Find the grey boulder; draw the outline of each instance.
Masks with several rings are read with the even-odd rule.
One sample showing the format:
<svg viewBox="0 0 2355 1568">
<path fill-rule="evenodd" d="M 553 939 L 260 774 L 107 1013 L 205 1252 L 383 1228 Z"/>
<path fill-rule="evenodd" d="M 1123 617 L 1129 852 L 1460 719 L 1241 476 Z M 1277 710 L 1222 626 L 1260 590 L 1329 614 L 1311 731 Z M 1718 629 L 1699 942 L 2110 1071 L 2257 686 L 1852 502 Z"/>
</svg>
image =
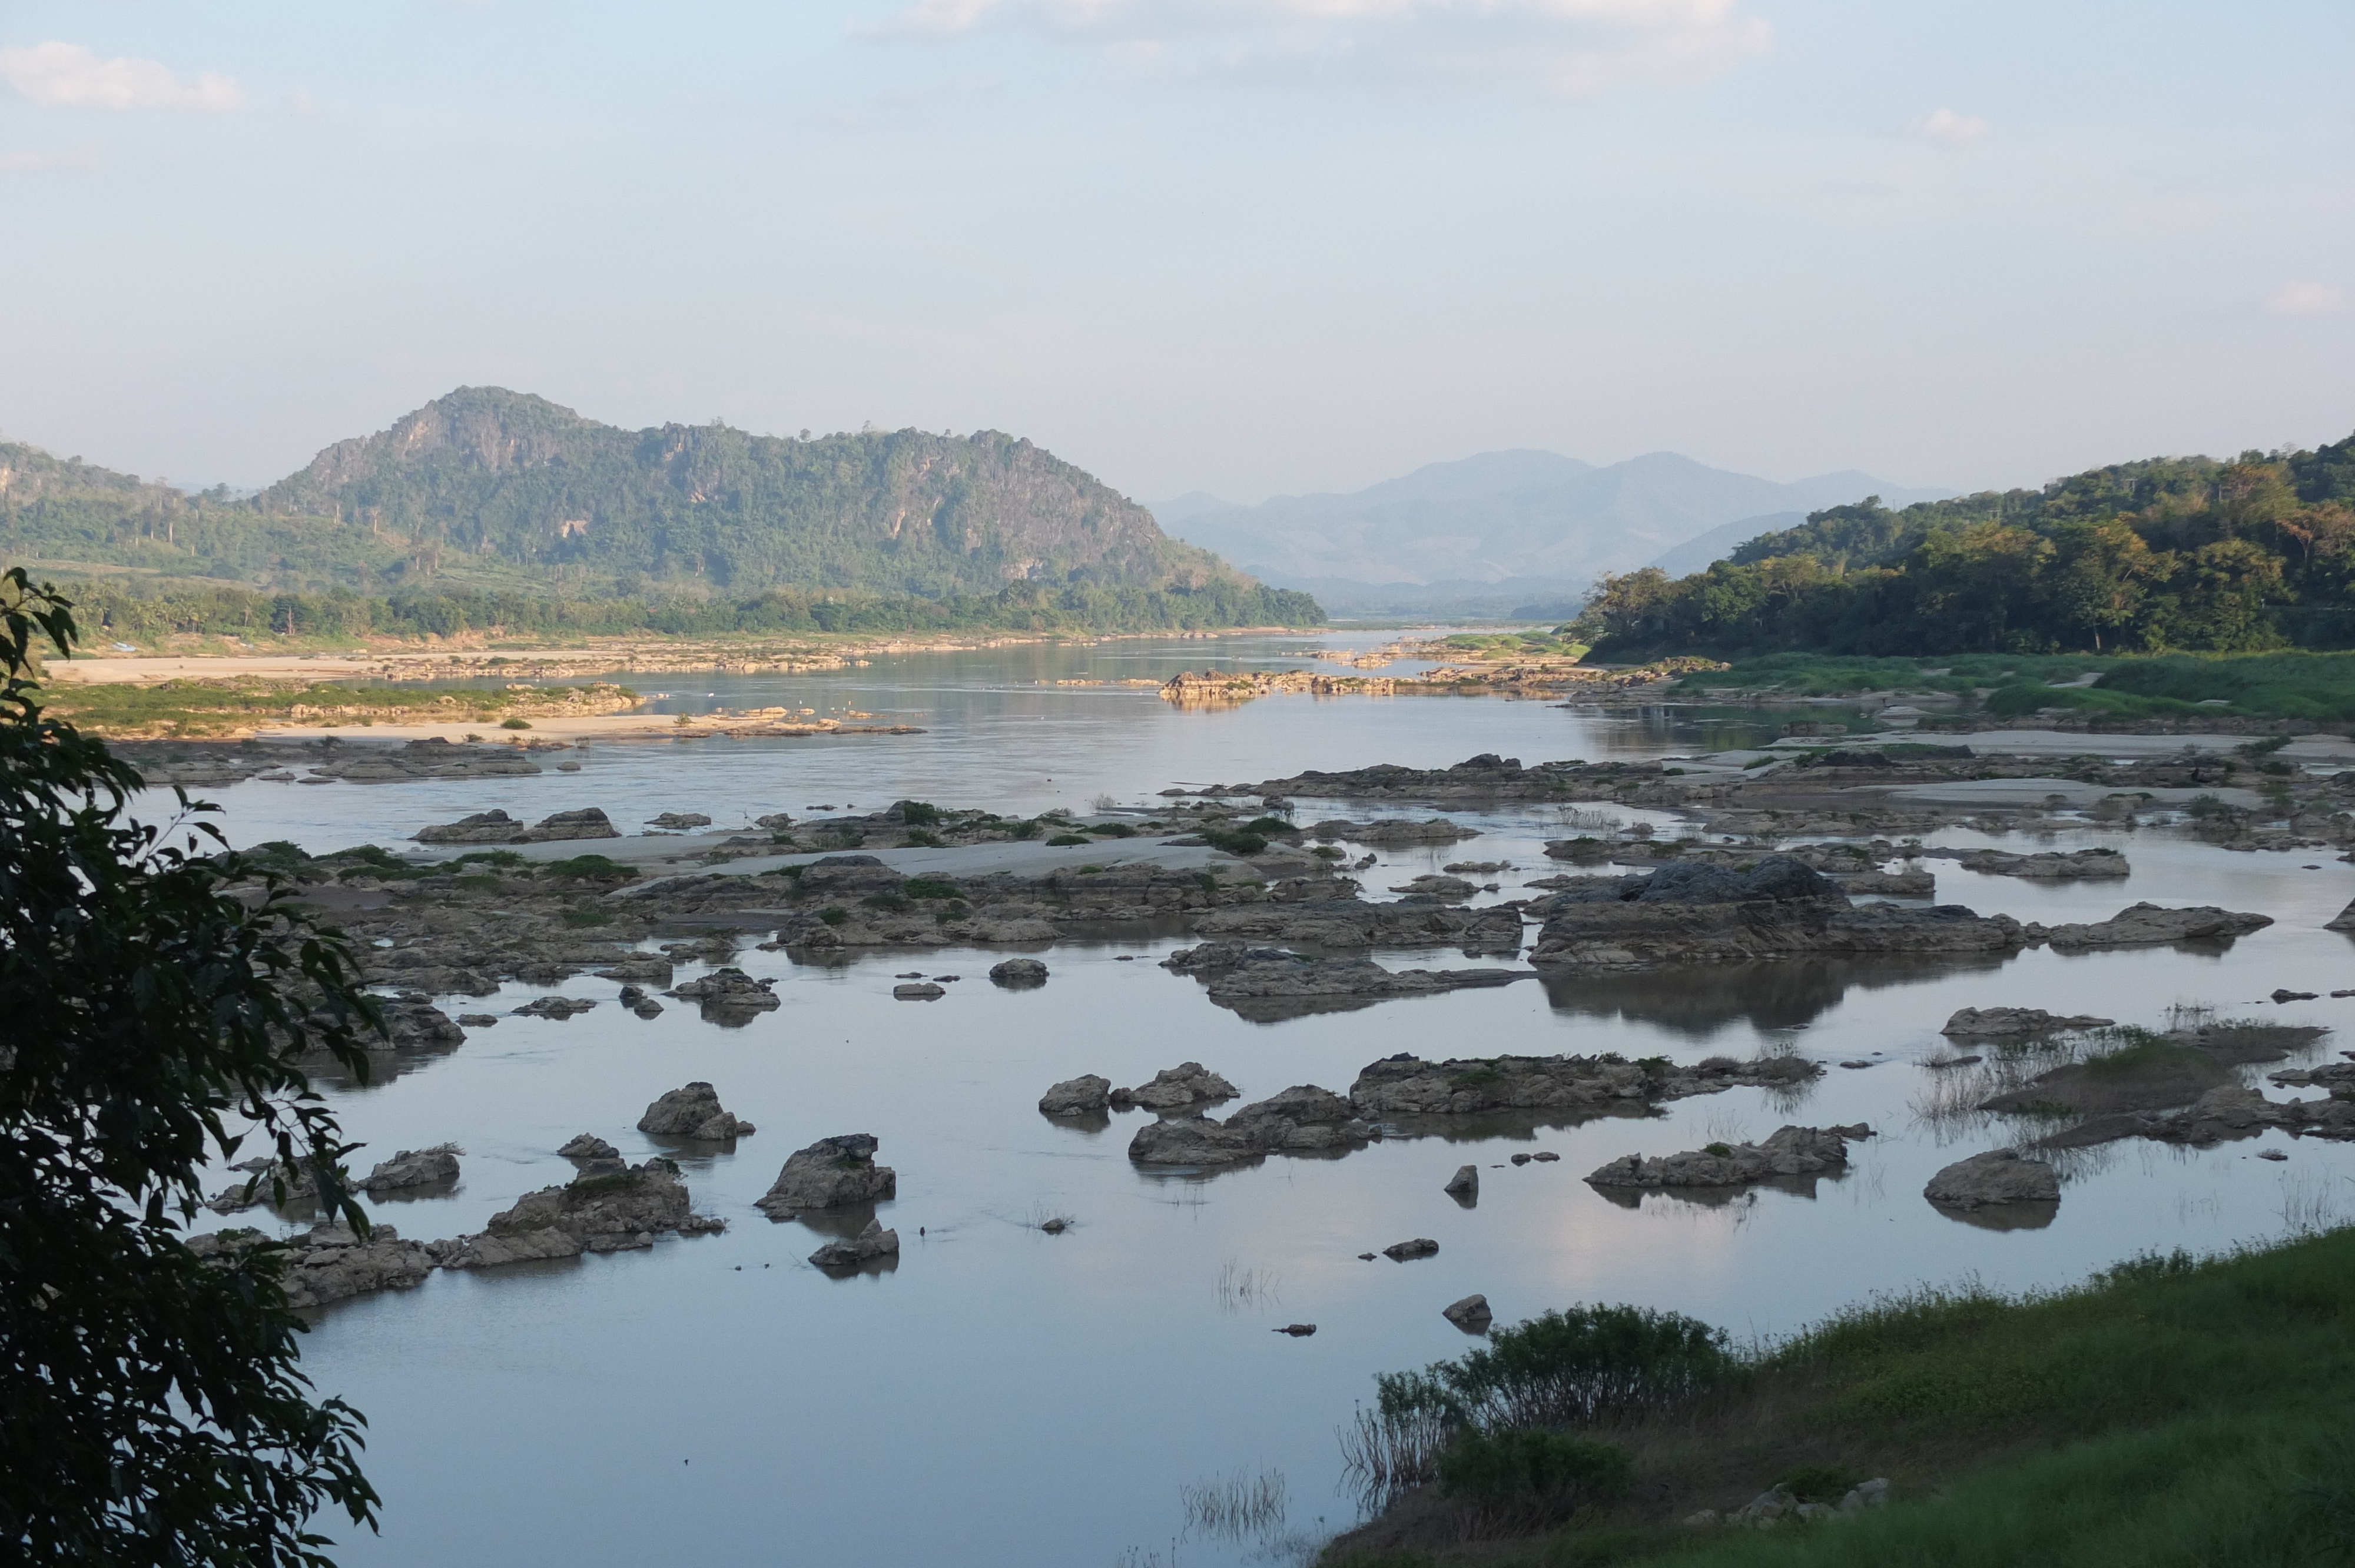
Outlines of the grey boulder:
<svg viewBox="0 0 2355 1568">
<path fill-rule="evenodd" d="M 1076 1115 L 1104 1111 L 1109 1106 L 1111 1086 L 1109 1080 L 1100 1075 L 1084 1075 L 1079 1077 L 1056 1084 L 1039 1101 L 1039 1111 L 1049 1115 Z"/>
<path fill-rule="evenodd" d="M 2057 1202 L 2061 1196 L 2057 1174 L 2049 1163 L 2022 1158 L 2017 1150 L 2004 1149 L 1983 1153 L 1945 1167 L 1933 1176 L 1923 1190 L 1925 1199 L 1938 1207 L 1967 1211 L 1988 1205 L 2035 1202 Z"/>
<path fill-rule="evenodd" d="M 723 1109 L 712 1084 L 698 1080 L 666 1093 L 649 1106 L 636 1124 L 638 1130 L 655 1136 L 721 1141 L 752 1134 L 757 1128 Z"/>
<path fill-rule="evenodd" d="M 896 1256 L 900 1251 L 900 1241 L 896 1230 L 883 1228 L 878 1220 L 870 1220 L 855 1240 L 832 1240 L 810 1255 L 808 1261 L 822 1269 L 848 1269 L 882 1256 Z"/>
<path fill-rule="evenodd" d="M 457 1156 L 463 1152 L 456 1145 L 447 1143 L 422 1150 L 399 1150 L 391 1160 L 380 1162 L 357 1186 L 370 1194 L 437 1184 L 456 1180 L 461 1171 Z"/>
<path fill-rule="evenodd" d="M 1159 1072 L 1144 1086 L 1112 1091 L 1109 1102 L 1114 1107 L 1167 1110 L 1236 1097 L 1238 1091 L 1231 1082 L 1203 1067 L 1200 1063 L 1189 1061 Z"/>
<path fill-rule="evenodd" d="M 826 1138 L 790 1155 L 774 1184 L 755 1205 L 773 1218 L 786 1217 L 798 1211 L 822 1209 L 890 1198 L 896 1194 L 896 1171 L 873 1163 L 879 1144 L 872 1135 L 858 1134 Z"/>
<path fill-rule="evenodd" d="M 1044 985 L 1049 978 L 1049 969 L 1044 962 L 1036 959 L 1018 958 L 1004 960 L 993 966 L 989 971 L 989 978 L 994 984 L 1008 989 L 1027 989 Z"/>
</svg>

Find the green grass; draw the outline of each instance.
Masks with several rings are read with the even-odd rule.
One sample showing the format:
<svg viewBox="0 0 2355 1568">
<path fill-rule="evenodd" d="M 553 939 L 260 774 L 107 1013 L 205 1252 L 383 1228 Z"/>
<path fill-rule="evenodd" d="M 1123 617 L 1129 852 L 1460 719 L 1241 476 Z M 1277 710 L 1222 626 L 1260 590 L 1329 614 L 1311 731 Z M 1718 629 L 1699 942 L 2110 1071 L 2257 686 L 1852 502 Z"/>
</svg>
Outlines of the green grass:
<svg viewBox="0 0 2355 1568">
<path fill-rule="evenodd" d="M 1563 1568 L 1572 1563 L 1642 1563 L 1670 1568 L 1878 1568 L 1889 1564 L 2012 1568 L 2026 1564 L 2253 1566 L 2355 1558 L 2355 1230 L 2340 1230 L 2207 1260 L 2149 1257 L 2072 1289 L 2015 1298 L 1972 1290 L 1927 1290 L 1859 1306 L 1746 1358 L 1740 1375 L 1671 1409 L 1586 1428 L 1626 1446 L 1635 1458 L 1631 1499 L 1547 1533 L 1465 1543 L 1440 1529 L 1386 1552 L 1336 1546 L 1326 1568 L 1404 1568 L 1411 1563 Z M 1695 1510 L 1735 1508 L 1778 1480 L 1839 1474 L 1891 1477 L 1895 1501 L 1862 1516 L 1771 1531 L 1695 1531 L 1678 1522 Z M 1443 1506 L 1423 1496 L 1404 1505 L 1400 1519 Z"/>
<path fill-rule="evenodd" d="M 1678 690 L 1693 693 L 1736 691 L 1791 696 L 1833 697 L 1881 691 L 1954 694 L 1969 701 L 1976 691 L 1987 691 L 1983 709 L 1997 717 L 2019 717 L 2045 708 L 2083 709 L 2126 719 L 2197 713 L 2319 722 L 2355 721 L 2355 653 L 2280 652 L 2240 655 L 2175 654 L 2126 658 L 2065 655 L 1971 654 L 1917 658 L 1880 658 L 1783 653 L 1736 662 L 1728 671 L 1697 673 L 1678 683 Z M 2092 686 L 2057 688 L 2051 683 L 2097 675 Z"/>
</svg>

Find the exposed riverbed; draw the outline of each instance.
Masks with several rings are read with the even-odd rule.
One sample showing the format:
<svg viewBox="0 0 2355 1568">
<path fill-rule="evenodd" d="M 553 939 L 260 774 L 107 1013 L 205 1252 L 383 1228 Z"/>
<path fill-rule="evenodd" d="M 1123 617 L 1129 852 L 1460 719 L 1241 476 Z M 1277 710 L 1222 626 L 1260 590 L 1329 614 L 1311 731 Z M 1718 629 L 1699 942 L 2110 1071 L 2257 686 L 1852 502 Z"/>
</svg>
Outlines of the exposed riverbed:
<svg viewBox="0 0 2355 1568">
<path fill-rule="evenodd" d="M 307 1371 L 370 1416 L 369 1474 L 386 1498 L 383 1533 L 341 1544 L 349 1563 L 635 1563 L 690 1551 L 716 1561 L 1209 1565 L 1290 1562 L 1357 1517 L 1334 1432 L 1380 1372 L 1459 1353 L 1465 1341 L 1439 1308 L 1477 1290 L 1505 1323 L 1568 1301 L 1629 1301 L 1687 1311 L 1745 1334 L 1774 1335 L 1872 1293 L 1972 1276 L 2004 1288 L 2062 1283 L 2148 1248 L 2212 1249 L 2355 1210 L 2355 1149 L 2272 1135 L 2199 1151 L 2130 1141 L 2073 1156 L 2051 1224 L 2001 1231 L 1945 1216 L 1920 1195 L 1939 1165 L 2014 1139 L 1988 1118 L 1938 1111 L 1937 1028 L 1956 1008 L 2011 1005 L 2157 1025 L 2179 1001 L 2285 1022 L 2355 1026 L 2355 1000 L 2270 1004 L 2269 992 L 2355 987 L 2350 938 L 2320 927 L 2355 895 L 2355 870 L 2328 853 L 2232 853 L 2162 832 L 2086 828 L 2033 841 L 1949 830 L 1933 844 L 2125 851 L 2129 881 L 2041 885 L 1934 863 L 1940 901 L 2047 923 L 2102 919 L 2137 900 L 2264 912 L 2275 925 L 2218 950 L 2153 948 L 1959 961 L 1818 961 L 1527 981 L 1262 1025 L 1242 1021 L 1156 961 L 1190 937 L 1056 945 L 1043 990 L 1000 991 L 983 978 L 1005 949 L 888 950 L 821 966 L 745 948 L 783 1005 L 727 1030 L 682 1005 L 644 1021 L 613 1002 L 619 985 L 579 975 L 556 989 L 603 1004 L 566 1022 L 515 1017 L 333 1097 L 368 1160 L 449 1140 L 467 1150 L 454 1194 L 375 1207 L 406 1236 L 453 1236 L 572 1170 L 555 1147 L 590 1130 L 633 1158 L 677 1152 L 698 1210 L 728 1218 L 729 1232 L 604 1256 L 453 1275 L 325 1309 L 304 1349 Z M 1652 757 L 1765 739 L 1772 716 L 1663 709 L 1619 717 L 1497 698 L 1269 696 L 1235 710 L 1180 712 L 1146 687 L 1040 685 L 1302 660 L 1309 639 L 911 654 L 828 673 L 636 678 L 658 708 L 854 708 L 924 735 L 595 744 L 538 777 L 312 788 L 250 781 L 218 789 L 232 840 L 398 845 L 421 826 L 496 807 L 524 819 L 596 805 L 629 832 L 661 810 L 709 812 L 723 829 L 764 813 L 921 799 L 1014 812 L 1383 761 L 1440 767 L 1484 751 L 1536 759 Z M 1504 1122 L 1197 1177 L 1150 1174 L 1125 1158 L 1136 1111 L 1092 1132 L 1049 1122 L 1034 1107 L 1049 1084 L 1090 1072 L 1129 1085 L 1188 1059 L 1226 1075 L 1249 1100 L 1308 1082 L 1340 1091 L 1378 1056 L 1617 1052 L 1685 1062 L 1789 1047 L 1837 1067 L 1793 1097 L 1745 1087 L 1574 1128 Z M 787 1154 L 823 1135 L 871 1132 L 899 1175 L 897 1269 L 833 1279 L 802 1261 L 825 1235 L 753 1209 Z M 1871 1125 L 1845 1176 L 1710 1202 L 1597 1193 L 1582 1177 L 1617 1157 L 1763 1138 L 1785 1122 Z M 1449 812 L 1484 835 L 1446 847 L 1388 850 L 1360 876 L 1370 895 L 1452 861 L 1508 861 L 1498 897 L 1564 868 L 1540 852 L 1566 831 L 1555 808 Z M 761 1129 L 729 1153 L 669 1147 L 631 1129 L 650 1099 L 696 1078 Z M 1285 1479 L 1284 1527 L 1240 1541 L 1190 1529 L 1181 1488 L 1272 1469 Z M 962 975 L 932 1003 L 893 1001 L 895 974 Z M 1437 1257 L 1401 1264 L 1357 1255 L 1417 1235 L 1441 1243 Z M 514 986 L 462 1009 L 501 1014 L 550 988 Z M 1464 1162 L 1482 1167 L 1476 1208 L 1440 1191 Z M 1445 949 L 1380 953 L 1390 968 L 1465 964 Z M 1301 818 L 1368 814 L 1360 804 L 1299 800 Z"/>
</svg>

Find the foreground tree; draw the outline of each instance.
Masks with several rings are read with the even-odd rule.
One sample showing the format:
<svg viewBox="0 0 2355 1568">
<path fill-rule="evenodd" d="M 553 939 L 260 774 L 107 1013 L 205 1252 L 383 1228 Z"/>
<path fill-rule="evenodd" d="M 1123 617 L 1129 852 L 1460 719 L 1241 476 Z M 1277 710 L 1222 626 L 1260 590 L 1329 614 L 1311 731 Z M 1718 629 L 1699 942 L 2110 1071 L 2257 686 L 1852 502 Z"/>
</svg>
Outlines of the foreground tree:
<svg viewBox="0 0 2355 1568">
<path fill-rule="evenodd" d="M 98 741 L 44 715 L 37 699 L 38 641 L 68 654 L 75 633 L 69 603 L 15 568 L 0 577 L 0 1544 L 10 1560 L 50 1563 L 293 1565 L 327 1563 L 305 1521 L 329 1504 L 372 1526 L 376 1497 L 357 1465 L 363 1418 L 338 1400 L 315 1401 L 297 1365 L 300 1330 L 278 1282 L 283 1251 L 264 1242 L 204 1261 L 185 1245 L 179 1227 L 195 1217 L 204 1161 L 256 1147 L 287 1171 L 308 1170 L 330 1209 L 366 1227 L 342 1181 L 339 1130 L 298 1064 L 320 1051 L 365 1074 L 361 1032 L 379 1025 L 341 942 L 311 927 L 272 879 L 229 854 L 199 853 L 225 841 L 182 796 L 178 842 L 129 814 L 141 777 Z M 223 885 L 249 877 L 267 896 L 240 902 Z"/>
</svg>

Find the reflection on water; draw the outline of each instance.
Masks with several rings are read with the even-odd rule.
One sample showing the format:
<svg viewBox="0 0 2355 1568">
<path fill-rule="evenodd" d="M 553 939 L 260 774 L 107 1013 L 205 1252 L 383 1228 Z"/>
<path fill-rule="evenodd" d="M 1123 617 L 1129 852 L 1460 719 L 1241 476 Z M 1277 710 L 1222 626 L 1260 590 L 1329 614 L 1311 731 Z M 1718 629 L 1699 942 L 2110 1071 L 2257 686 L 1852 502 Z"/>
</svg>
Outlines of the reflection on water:
<svg viewBox="0 0 2355 1568">
<path fill-rule="evenodd" d="M 2355 1150 L 2276 1134 L 2203 1150 L 2127 1142 L 2066 1157 L 2062 1202 L 2040 1227 L 2003 1230 L 1944 1217 L 1921 1194 L 1941 1165 L 2022 1137 L 2019 1120 L 1973 1112 L 1938 1027 L 1958 1007 L 2034 1006 L 2157 1027 L 2178 1001 L 2323 1026 L 2348 1022 L 2355 1002 L 2262 1002 L 2275 987 L 2320 991 L 2346 969 L 2347 938 L 2321 927 L 2355 893 L 2355 870 L 2086 828 L 2054 842 L 2125 848 L 2131 886 L 2034 885 L 1939 865 L 1939 900 L 2046 922 L 2104 918 L 2136 900 L 2263 910 L 2277 924 L 2225 949 L 1775 964 L 1551 980 L 1253 1025 L 1156 962 L 1190 937 L 1131 927 L 1047 950 L 1048 985 L 1020 993 L 969 983 L 922 1007 L 890 999 L 905 954 L 739 954 L 783 1004 L 733 1030 L 680 1006 L 644 1021 L 617 1006 L 618 984 L 578 975 L 562 990 L 603 1004 L 566 1022 L 508 1015 L 536 987 L 452 1006 L 502 1017 L 451 1052 L 393 1054 L 370 1084 L 325 1083 L 365 1160 L 452 1140 L 469 1151 L 447 1196 L 372 1205 L 409 1236 L 456 1235 L 572 1171 L 553 1150 L 591 1130 L 636 1160 L 661 1150 L 633 1127 L 649 1100 L 706 1079 L 759 1134 L 680 1159 L 697 1206 L 730 1229 L 637 1251 L 453 1275 L 327 1310 L 304 1345 L 307 1371 L 369 1414 L 368 1471 L 386 1497 L 384 1532 L 337 1545 L 349 1564 L 566 1561 L 588 1568 L 675 1557 L 683 1531 L 714 1561 L 1228 1565 L 1295 1559 L 1352 1516 L 1334 1431 L 1371 1392 L 1370 1375 L 1462 1352 L 1441 1307 L 1479 1291 L 1507 1324 L 1564 1303 L 1622 1300 L 1691 1312 L 1744 1337 L 1781 1333 L 1870 1294 L 1973 1275 L 1998 1289 L 2060 1284 L 2142 1250 L 2220 1247 L 2343 1213 Z M 1012 810 L 1383 761 L 1441 767 L 1485 750 L 1529 759 L 1651 754 L 1763 738 L 1777 715 L 1610 715 L 1487 699 L 1270 698 L 1220 714 L 1178 714 L 1144 687 L 1035 687 L 1035 680 L 1166 674 L 1204 662 L 1207 644 L 1169 641 L 934 655 L 819 676 L 661 678 L 678 703 L 860 708 L 924 725 L 923 736 L 591 747 L 580 773 L 473 782 L 227 789 L 232 836 L 336 849 L 496 806 L 526 818 L 595 804 L 629 824 L 673 808 L 719 819 L 911 797 Z M 1740 1088 L 1628 1116 L 1437 1118 L 1337 1160 L 1281 1155 L 1211 1177 L 1142 1172 L 1125 1159 L 1141 1114 L 1048 1119 L 1035 1107 L 1047 1086 L 1089 1072 L 1128 1084 L 1189 1059 L 1232 1078 L 1248 1102 L 1303 1083 L 1342 1091 L 1376 1057 L 1616 1053 L 1680 1062 L 1787 1049 L 1832 1065 L 1795 1097 Z M 1619 1157 L 1764 1136 L 1785 1120 L 1873 1126 L 1843 1177 L 1710 1195 L 1599 1193 L 1582 1177 Z M 897 1270 L 830 1278 L 803 1261 L 820 1241 L 863 1228 L 867 1210 L 774 1224 L 753 1206 L 794 1149 L 851 1131 L 878 1136 L 900 1193 L 872 1213 L 902 1238 Z M 1369 888 L 1470 857 L 1544 872 L 1545 809 L 1455 814 L 1485 831 L 1467 845 L 1383 851 Z M 1223 1531 L 1200 1507 L 1211 1491 L 1247 1504 L 1267 1476 L 1283 1478 L 1284 1521 L 1252 1541 Z M 928 970 L 980 974 L 1004 952 L 939 949 L 917 960 Z M 1443 1189 L 1462 1163 L 1480 1166 L 1479 1202 L 1460 1207 Z M 1298 658 L 1301 641 L 1268 639 L 1215 660 Z M 1440 1242 L 1436 1257 L 1394 1265 L 1379 1249 L 1415 1236 Z M 1451 967 L 1449 952 L 1382 951 L 1385 967 Z"/>
</svg>

